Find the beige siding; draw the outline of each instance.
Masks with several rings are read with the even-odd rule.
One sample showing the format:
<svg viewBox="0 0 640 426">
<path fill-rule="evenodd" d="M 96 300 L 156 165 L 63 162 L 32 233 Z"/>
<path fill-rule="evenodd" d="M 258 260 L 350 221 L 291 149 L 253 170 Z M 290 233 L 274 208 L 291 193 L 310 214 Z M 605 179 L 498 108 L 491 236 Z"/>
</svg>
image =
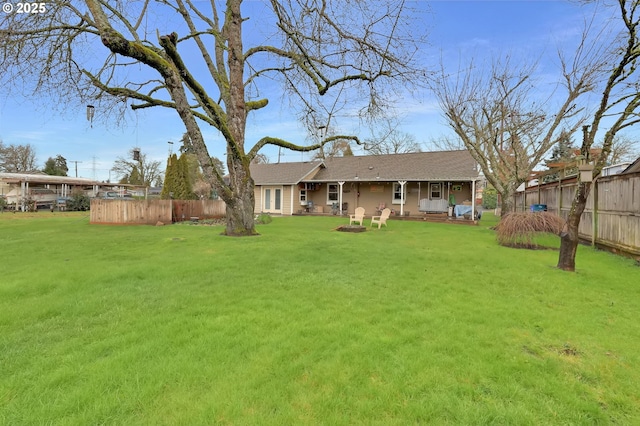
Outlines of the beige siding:
<svg viewBox="0 0 640 426">
<path fill-rule="evenodd" d="M 348 182 L 343 185 L 342 203 L 348 203 L 348 211 L 351 215 L 357 207 L 364 207 L 367 214 L 373 214 L 382 203 L 399 214 L 401 205 L 399 201 L 394 201 L 394 182 Z M 405 214 L 409 213 L 416 216 L 419 212 L 420 199 L 430 198 L 429 182 L 409 182 L 405 185 L 406 197 L 404 207 Z M 472 188 L 470 182 L 458 182 L 451 185 L 442 182 L 441 198 L 448 200 L 449 190 L 455 195 L 458 204 L 471 199 Z M 308 191 L 309 199 L 317 206 L 322 206 L 325 213 L 330 211 L 332 202 L 327 202 L 328 183 L 322 183 L 317 191 Z M 452 191 L 452 186 L 459 186 L 460 190 Z"/>
<path fill-rule="evenodd" d="M 292 190 L 292 186 L 288 185 L 290 186 L 284 186 L 282 187 L 283 191 L 282 202 L 282 209 L 281 214 L 286 215 L 291 215 L 292 213 L 292 202 L 291 198 Z"/>
<path fill-rule="evenodd" d="M 356 207 L 364 207 L 367 215 L 374 214 L 382 204 L 393 210 L 395 214 L 400 214 L 400 201 L 394 201 L 394 182 L 365 182 L 346 182 L 342 188 L 342 204 L 346 203 L 348 213 L 352 214 Z M 265 188 L 273 189 L 278 188 L 282 189 L 282 207 L 281 211 L 271 213 L 287 215 L 296 214 L 305 210 L 305 206 L 300 205 L 300 193 L 301 189 L 298 185 L 270 186 L 256 186 L 255 193 L 256 204 L 255 208 L 256 212 L 262 212 L 264 208 L 263 201 Z M 407 182 L 405 186 L 406 197 L 404 207 L 404 214 L 419 215 L 420 200 L 431 196 L 429 182 Z M 457 203 L 461 204 L 465 201 L 472 201 L 472 187 L 471 182 L 438 182 L 441 186 L 440 198 L 448 201 L 449 193 L 454 194 Z M 315 207 L 314 212 L 331 213 L 332 202 L 328 200 L 328 193 L 329 183 L 316 183 L 316 190 L 307 190 L 307 200 L 312 202 Z"/>
<path fill-rule="evenodd" d="M 257 214 L 258 213 L 262 212 L 262 187 L 260 186 L 255 186 L 254 189 L 254 195 L 255 201 L 254 210 Z"/>
</svg>

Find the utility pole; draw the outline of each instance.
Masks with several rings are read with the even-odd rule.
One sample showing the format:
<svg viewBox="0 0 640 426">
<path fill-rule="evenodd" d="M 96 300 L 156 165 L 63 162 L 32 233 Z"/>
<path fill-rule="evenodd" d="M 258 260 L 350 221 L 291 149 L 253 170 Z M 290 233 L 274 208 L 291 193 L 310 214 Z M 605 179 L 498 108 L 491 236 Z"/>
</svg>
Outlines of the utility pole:
<svg viewBox="0 0 640 426">
<path fill-rule="evenodd" d="M 92 177 L 95 181 L 97 179 L 96 170 L 97 165 L 96 162 L 97 158 L 98 157 L 94 156 L 92 158 Z"/>
<path fill-rule="evenodd" d="M 82 163 L 82 161 L 78 161 L 70 160 L 70 162 L 75 163 L 75 177 L 78 177 L 78 169 L 77 165 L 78 163 Z"/>
</svg>

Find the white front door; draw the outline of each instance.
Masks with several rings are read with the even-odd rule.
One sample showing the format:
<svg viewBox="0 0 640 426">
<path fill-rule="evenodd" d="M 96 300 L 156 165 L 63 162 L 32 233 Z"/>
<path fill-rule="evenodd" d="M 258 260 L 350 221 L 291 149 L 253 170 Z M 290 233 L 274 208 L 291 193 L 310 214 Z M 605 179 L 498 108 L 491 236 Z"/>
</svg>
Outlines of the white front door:
<svg viewBox="0 0 640 426">
<path fill-rule="evenodd" d="M 263 205 L 263 212 L 282 213 L 282 188 L 268 187 L 264 188 Z"/>
</svg>

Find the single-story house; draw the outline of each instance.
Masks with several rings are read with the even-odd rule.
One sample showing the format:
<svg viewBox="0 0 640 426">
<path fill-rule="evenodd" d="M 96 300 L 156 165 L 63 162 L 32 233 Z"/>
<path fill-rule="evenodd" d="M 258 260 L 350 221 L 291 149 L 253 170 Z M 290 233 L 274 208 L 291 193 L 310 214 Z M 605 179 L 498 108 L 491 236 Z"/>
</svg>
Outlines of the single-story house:
<svg viewBox="0 0 640 426">
<path fill-rule="evenodd" d="M 250 169 L 255 182 L 256 212 L 290 215 L 306 212 L 322 213 L 339 212 L 343 214 L 352 214 L 356 207 L 364 207 L 368 215 L 387 207 L 396 215 L 416 215 L 420 213 L 452 213 L 449 209 L 450 204 L 471 206 L 471 213 L 475 215 L 476 201 L 484 180 L 478 164 L 466 150 L 451 151 L 425 152 L 381 155 L 333 157 L 316 161 L 267 164 L 253 164 Z"/>
<path fill-rule="evenodd" d="M 80 187 L 89 194 L 93 196 L 97 193 L 100 187 L 101 183 L 92 179 L 62 176 L 54 176 L 41 173 L 8 173 L 0 172 L 0 196 L 5 197 L 8 203 L 19 205 L 24 209 L 23 201 L 29 198 L 33 198 L 36 202 L 41 199 L 45 201 L 45 204 L 51 202 L 48 197 L 50 192 L 53 198 L 69 196 L 74 188 Z"/>
</svg>

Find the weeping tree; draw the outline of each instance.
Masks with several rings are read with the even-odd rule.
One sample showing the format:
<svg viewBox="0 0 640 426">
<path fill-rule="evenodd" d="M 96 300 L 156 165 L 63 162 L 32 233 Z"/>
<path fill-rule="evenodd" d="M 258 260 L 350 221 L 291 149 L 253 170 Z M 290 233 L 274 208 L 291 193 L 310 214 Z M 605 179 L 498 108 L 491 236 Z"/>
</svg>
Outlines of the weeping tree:
<svg viewBox="0 0 640 426">
<path fill-rule="evenodd" d="M 609 45 L 605 71 L 605 77 L 599 87 L 601 95 L 597 108 L 590 120 L 583 128 L 580 156 L 582 162 L 593 166 L 592 176 L 594 180 L 598 177 L 611 156 L 617 132 L 639 123 L 638 113 L 640 108 L 640 84 L 639 75 L 636 69 L 640 53 L 640 40 L 638 34 L 640 4 L 636 1 L 616 0 L 621 24 L 620 31 Z M 579 239 L 578 231 L 583 211 L 584 212 L 593 182 L 592 180 L 582 180 L 578 183 L 567 219 L 567 223 L 561 235 L 561 243 L 557 267 L 563 270 L 575 271 L 575 261 Z M 592 148 L 600 141 L 601 152 L 596 158 L 592 158 Z"/>
<path fill-rule="evenodd" d="M 123 109 L 168 108 L 174 110 L 185 127 L 205 176 L 226 203 L 226 235 L 254 235 L 254 185 L 249 166 L 262 148 L 269 144 L 299 151 L 314 150 L 333 140 L 360 141 L 352 134 L 337 134 L 303 145 L 272 135 L 264 135 L 248 147 L 245 140 L 247 120 L 268 105 L 267 91 L 275 81 L 283 85 L 277 96 L 284 95 L 301 118 L 325 123 L 345 106 L 365 118 L 380 114 L 391 101 L 390 97 L 400 87 L 418 83 L 425 75 L 418 65 L 417 49 L 423 41 L 409 21 L 418 17 L 403 1 L 284 0 L 207 2 L 187 0 L 128 1 L 86 0 L 82 1 L 50 0 L 41 14 L 3 14 L 0 18 L 0 78 L 21 93 L 27 85 L 40 97 L 45 93 L 53 99 L 76 100 L 119 114 Z M 226 144 L 228 182 L 214 166 L 203 133 L 203 126 L 212 127 Z"/>
<path fill-rule="evenodd" d="M 574 61 L 560 60 L 560 80 L 552 92 L 544 92 L 535 77 L 537 65 L 520 62 L 515 66 L 509 57 L 494 60 L 488 68 L 478 67 L 472 62 L 466 67 L 451 73 L 443 65 L 431 84 L 448 124 L 479 165 L 488 181 L 497 191 L 502 213 L 514 211 L 513 195 L 520 185 L 530 179 L 531 173 L 558 141 L 579 129 L 585 119 L 582 108 L 575 106 L 579 97 L 593 89 L 599 67 L 598 59 L 593 55 L 583 55 L 578 51 Z"/>
</svg>

